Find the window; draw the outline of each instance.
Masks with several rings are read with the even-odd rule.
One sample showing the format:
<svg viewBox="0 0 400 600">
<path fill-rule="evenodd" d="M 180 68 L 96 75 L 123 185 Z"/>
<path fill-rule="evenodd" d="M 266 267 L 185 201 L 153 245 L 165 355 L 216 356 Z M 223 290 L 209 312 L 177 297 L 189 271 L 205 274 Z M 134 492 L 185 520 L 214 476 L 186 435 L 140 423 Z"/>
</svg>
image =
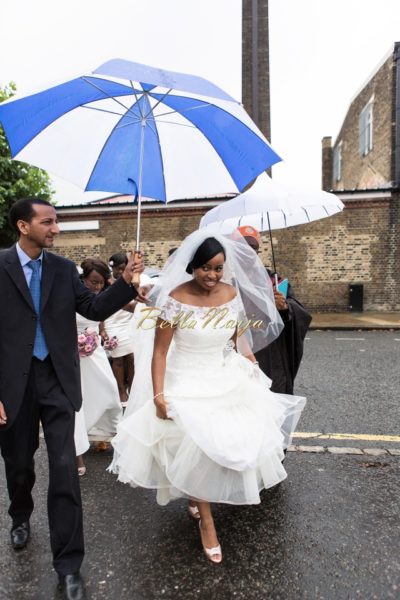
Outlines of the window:
<svg viewBox="0 0 400 600">
<path fill-rule="evenodd" d="M 373 97 L 363 109 L 360 114 L 359 121 L 359 147 L 361 156 L 365 156 L 372 150 L 373 146 Z"/>
<path fill-rule="evenodd" d="M 334 181 L 337 182 L 341 180 L 342 174 L 342 141 L 341 141 L 335 146 L 334 150 L 333 159 L 333 171 Z"/>
</svg>

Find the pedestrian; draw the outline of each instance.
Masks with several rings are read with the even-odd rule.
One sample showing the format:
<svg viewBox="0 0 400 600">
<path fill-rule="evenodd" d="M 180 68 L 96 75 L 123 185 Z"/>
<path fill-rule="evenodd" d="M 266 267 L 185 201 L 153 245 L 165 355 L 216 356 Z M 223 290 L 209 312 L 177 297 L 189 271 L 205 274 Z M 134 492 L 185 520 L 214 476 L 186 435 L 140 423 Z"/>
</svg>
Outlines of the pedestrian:
<svg viewBox="0 0 400 600">
<path fill-rule="evenodd" d="M 157 490 L 157 502 L 163 505 L 176 498 L 185 497 L 188 501 L 188 514 L 199 523 L 199 532 L 205 555 L 214 564 L 222 561 L 222 552 L 212 516 L 211 502 L 234 504 L 256 504 L 260 502 L 260 490 L 276 485 L 287 476 L 281 461 L 305 402 L 304 398 L 275 394 L 269 391 L 267 379 L 259 369 L 253 351 L 271 341 L 281 331 L 281 321 L 274 305 L 271 283 L 260 261 L 256 265 L 253 253 L 243 239 L 235 241 L 221 235 L 211 237 L 202 229 L 188 236 L 168 261 L 154 290 L 155 297 L 141 323 L 144 328 L 156 326 L 152 362 L 147 367 L 147 376 L 152 385 L 143 385 L 136 391 L 145 395 L 144 403 L 139 399 L 137 405 L 142 407 L 120 423 L 113 444 L 115 451 L 111 470 L 118 474 L 119 481 Z M 252 330 L 245 318 L 245 306 L 249 300 L 264 311 L 265 319 Z M 281 426 L 289 423 L 290 416 L 290 429 Z"/>
<path fill-rule="evenodd" d="M 110 338 L 115 337 L 118 341 L 116 348 L 109 350 L 109 354 L 112 360 L 112 368 L 118 387 L 121 405 L 124 408 L 126 408 L 134 375 L 134 365 L 133 342 L 134 331 L 133 314 L 136 303 L 132 302 L 125 306 L 120 310 L 113 314 L 104 324 L 104 330 L 106 335 Z M 127 259 L 126 255 L 122 253 L 114 253 L 109 260 L 109 264 L 112 270 L 113 282 L 117 281 L 121 276 L 125 268 Z"/>
<path fill-rule="evenodd" d="M 271 391 L 289 394 L 294 394 L 294 382 L 302 359 L 304 340 L 312 317 L 297 299 L 292 288 L 289 283 L 286 296 L 276 288 L 275 281 L 277 276 L 278 284 L 283 280 L 279 275 L 267 268 L 268 275 L 274 287 L 274 295 L 276 306 L 284 324 L 284 329 L 276 340 L 255 354 L 261 369 L 272 381 Z M 257 254 L 260 250 L 261 236 L 253 226 L 243 226 L 237 229 Z"/>
<path fill-rule="evenodd" d="M 79 410 L 82 403 L 76 323 L 76 312 L 92 320 L 101 321 L 139 295 L 137 289 L 131 284 L 133 273 L 143 271 L 143 260 L 140 255 L 131 254 L 123 274 L 117 282 L 102 294 L 95 295 L 79 281 L 76 264 L 47 250 L 53 247 L 55 237 L 59 232 L 56 209 L 44 199 L 30 198 L 16 201 L 10 209 L 10 221 L 18 236 L 18 243 L 0 253 L 0 395 L 0 444 L 5 466 L 10 505 L 12 547 L 16 550 L 24 549 L 30 537 L 30 517 L 33 510 L 32 489 L 35 481 L 34 456 L 39 444 L 39 420 L 42 425 L 47 448 L 49 465 L 48 513 L 53 564 L 59 578 L 59 586 L 65 599 L 79 600 L 86 597 L 80 571 L 84 550 L 80 488 L 75 459 L 74 433 L 75 411 Z"/>
</svg>

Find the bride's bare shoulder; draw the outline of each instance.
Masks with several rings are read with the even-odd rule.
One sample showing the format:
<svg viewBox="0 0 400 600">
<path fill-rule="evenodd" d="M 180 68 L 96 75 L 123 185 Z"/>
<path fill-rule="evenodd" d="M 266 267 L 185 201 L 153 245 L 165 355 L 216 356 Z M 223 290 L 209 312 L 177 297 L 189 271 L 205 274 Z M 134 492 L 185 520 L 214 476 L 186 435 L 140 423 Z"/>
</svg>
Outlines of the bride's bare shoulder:
<svg viewBox="0 0 400 600">
<path fill-rule="evenodd" d="M 229 284 L 222 282 L 220 282 L 223 287 L 224 285 L 224 295 L 226 295 L 227 301 L 229 301 L 236 297 L 237 294 L 236 289 L 235 287 Z"/>
<path fill-rule="evenodd" d="M 179 302 L 184 302 L 187 298 L 189 290 L 188 282 L 186 282 L 181 284 L 172 290 L 169 295 L 173 298 Z"/>
</svg>

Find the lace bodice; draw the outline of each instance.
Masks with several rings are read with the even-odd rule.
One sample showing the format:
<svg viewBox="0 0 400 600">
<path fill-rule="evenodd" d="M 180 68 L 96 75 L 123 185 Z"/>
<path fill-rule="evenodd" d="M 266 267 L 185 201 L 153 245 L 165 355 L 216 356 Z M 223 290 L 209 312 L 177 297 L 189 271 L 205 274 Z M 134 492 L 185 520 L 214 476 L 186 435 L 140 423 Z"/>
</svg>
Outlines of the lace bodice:
<svg viewBox="0 0 400 600">
<path fill-rule="evenodd" d="M 238 302 L 236 297 L 220 306 L 214 307 L 200 307 L 179 302 L 171 297 L 169 297 L 161 311 L 160 318 L 167 322 L 176 325 L 174 336 L 174 352 L 184 353 L 186 362 L 191 359 L 205 361 L 211 363 L 215 360 L 223 358 L 223 353 L 230 338 L 234 335 L 238 319 Z"/>
</svg>

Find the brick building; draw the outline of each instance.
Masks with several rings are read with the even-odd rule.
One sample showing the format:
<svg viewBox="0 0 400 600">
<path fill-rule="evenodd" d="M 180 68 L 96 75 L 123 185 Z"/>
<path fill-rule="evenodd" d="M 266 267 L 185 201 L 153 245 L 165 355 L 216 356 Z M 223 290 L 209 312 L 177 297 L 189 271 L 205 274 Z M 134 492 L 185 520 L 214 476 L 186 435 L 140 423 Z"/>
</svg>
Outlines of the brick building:
<svg viewBox="0 0 400 600">
<path fill-rule="evenodd" d="M 344 240 L 349 252 L 353 252 L 352 262 L 356 261 L 355 278 L 364 285 L 367 309 L 399 310 L 400 304 L 400 218 L 399 213 L 400 191 L 400 43 L 396 42 L 389 52 L 377 66 L 368 80 L 352 99 L 338 136 L 333 144 L 331 137 L 322 139 L 322 183 L 324 189 L 334 191 L 347 206 L 341 218 L 344 228 Z M 346 279 L 350 273 L 345 264 L 342 271 Z"/>
<path fill-rule="evenodd" d="M 346 209 L 339 215 L 310 224 L 274 232 L 273 237 L 277 264 L 280 271 L 291 280 L 299 298 L 312 310 L 330 311 L 345 310 L 349 307 L 349 285 L 356 282 L 364 285 L 364 310 L 400 310 L 400 230 L 399 214 L 400 188 L 400 44 L 395 44 L 392 50 L 378 66 L 367 82 L 352 101 L 338 136 L 333 145 L 331 138 L 324 138 L 322 145 L 323 171 L 323 187 L 336 193 L 346 205 Z M 78 263 L 87 255 L 97 255 L 107 259 L 113 252 L 127 248 L 134 238 L 136 227 L 136 209 L 127 197 L 115 197 L 89 205 L 77 207 L 60 207 L 58 211 L 63 230 L 57 241 L 57 251 Z M 161 267 L 171 247 L 177 246 L 186 235 L 197 228 L 202 215 L 210 208 L 225 199 L 217 198 L 213 200 L 172 202 L 166 206 L 156 202 L 145 202 L 142 215 L 142 240 L 148 255 L 147 261 L 150 266 Z M 264 234 L 263 251 L 261 257 L 265 264 L 271 264 L 268 235 Z M 248 75 L 244 65 L 244 79 Z"/>
</svg>

